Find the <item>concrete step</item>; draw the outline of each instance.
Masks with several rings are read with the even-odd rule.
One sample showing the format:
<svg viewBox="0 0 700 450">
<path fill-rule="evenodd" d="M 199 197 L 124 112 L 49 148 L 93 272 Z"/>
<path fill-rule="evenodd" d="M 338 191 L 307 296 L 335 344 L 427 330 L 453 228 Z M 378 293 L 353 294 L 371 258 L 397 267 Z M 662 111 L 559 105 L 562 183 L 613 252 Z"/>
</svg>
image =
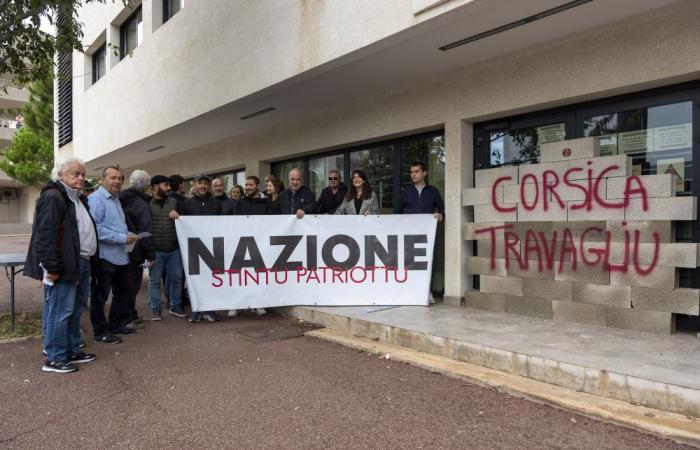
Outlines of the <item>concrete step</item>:
<svg viewBox="0 0 700 450">
<path fill-rule="evenodd" d="M 700 340 L 690 335 L 664 336 L 640 332 L 545 320 L 444 305 L 436 305 L 429 307 L 291 307 L 283 309 L 285 314 L 349 334 L 502 371 L 583 392 L 700 419 Z"/>
</svg>

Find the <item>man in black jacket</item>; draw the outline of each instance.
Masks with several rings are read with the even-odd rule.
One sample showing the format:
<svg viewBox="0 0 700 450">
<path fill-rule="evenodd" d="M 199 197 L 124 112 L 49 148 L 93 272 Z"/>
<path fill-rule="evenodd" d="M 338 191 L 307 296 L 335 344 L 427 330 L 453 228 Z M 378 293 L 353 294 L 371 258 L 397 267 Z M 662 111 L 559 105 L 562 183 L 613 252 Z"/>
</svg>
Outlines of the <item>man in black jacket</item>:
<svg viewBox="0 0 700 450">
<path fill-rule="evenodd" d="M 178 212 L 170 215 L 171 218 L 175 219 L 181 215 L 222 215 L 223 209 L 220 202 L 213 197 L 210 192 L 210 178 L 206 175 L 198 175 L 194 177 L 195 192 L 195 196 L 187 199 L 183 202 Z M 207 311 L 203 312 L 191 312 L 189 322 L 198 322 L 202 316 L 209 321 L 214 322 L 220 320 L 217 314 L 213 311 Z"/>
<path fill-rule="evenodd" d="M 259 189 L 260 180 L 257 176 L 251 175 L 246 178 L 245 187 L 245 196 L 238 200 L 235 215 L 270 215 L 279 213 L 273 205 L 271 199 L 267 197 L 263 197 Z M 262 315 L 266 314 L 265 308 L 255 308 L 254 311 L 257 315 Z M 233 309 L 228 312 L 228 317 L 236 317 L 238 313 L 237 309 Z"/>
<path fill-rule="evenodd" d="M 155 263 L 149 271 L 149 305 L 151 309 L 151 321 L 158 321 L 162 320 L 161 305 L 161 281 L 163 274 L 167 274 L 168 282 L 165 286 L 166 290 L 166 296 L 170 299 L 169 314 L 179 317 L 186 317 L 181 301 L 181 297 L 184 274 L 182 260 L 177 238 L 174 220 L 177 216 L 178 204 L 175 198 L 169 196 L 170 186 L 168 177 L 156 175 L 149 181 L 153 188 L 153 197 L 150 202 L 151 227 L 155 257 Z"/>
<path fill-rule="evenodd" d="M 97 232 L 85 199 L 81 194 L 85 172 L 85 165 L 77 159 L 69 159 L 62 164 L 57 175 L 57 180 L 49 182 L 43 189 L 36 205 L 33 227 L 24 271 L 25 275 L 44 282 L 46 306 L 43 319 L 45 323 L 44 349 L 48 357 L 41 370 L 47 372 L 68 373 L 78 370 L 77 364 L 95 360 L 95 354 L 84 353 L 80 349 L 80 316 L 87 306 L 90 284 L 91 262 L 97 251 Z"/>
<path fill-rule="evenodd" d="M 294 167 L 289 174 L 289 188 L 279 195 L 279 202 L 281 214 L 296 214 L 297 218 L 302 218 L 306 214 L 313 214 L 316 208 L 316 204 L 315 197 L 311 189 L 303 184 L 303 177 L 300 169 Z"/>
<path fill-rule="evenodd" d="M 245 196 L 240 199 L 236 202 L 236 207 L 234 211 L 234 215 L 269 215 L 274 213 L 272 203 L 270 199 L 263 196 L 259 189 L 260 180 L 257 176 L 251 175 L 246 178 L 245 185 Z"/>
<path fill-rule="evenodd" d="M 129 254 L 128 277 L 128 286 L 120 293 L 124 296 L 125 314 L 122 325 L 127 325 L 133 328 L 141 326 L 145 321 L 139 317 L 136 308 L 136 297 L 142 285 L 144 265 L 151 267 L 155 260 L 152 238 L 148 236 L 138 240 Z M 130 187 L 120 193 L 120 200 L 124 213 L 128 231 L 133 234 L 151 233 L 151 216 L 149 204 L 150 198 L 145 194 L 150 184 L 150 177 L 148 173 L 142 170 L 135 170 L 130 177 Z"/>
<path fill-rule="evenodd" d="M 342 203 L 347 192 L 347 187 L 341 182 L 341 173 L 337 170 L 331 170 L 328 174 L 328 186 L 322 190 L 317 203 L 317 210 L 319 214 L 334 214 L 337 209 Z"/>
<path fill-rule="evenodd" d="M 233 215 L 235 211 L 236 205 L 236 201 L 228 197 L 225 192 L 225 186 L 221 178 L 215 178 L 212 182 L 212 191 L 214 198 L 221 202 L 223 215 Z"/>
</svg>

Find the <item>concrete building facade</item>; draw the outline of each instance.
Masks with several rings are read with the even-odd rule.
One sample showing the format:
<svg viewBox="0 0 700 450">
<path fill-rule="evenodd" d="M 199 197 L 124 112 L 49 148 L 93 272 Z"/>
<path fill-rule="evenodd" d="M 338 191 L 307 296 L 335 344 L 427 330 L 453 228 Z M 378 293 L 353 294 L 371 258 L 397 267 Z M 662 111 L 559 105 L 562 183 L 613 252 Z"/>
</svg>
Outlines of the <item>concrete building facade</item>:
<svg viewBox="0 0 700 450">
<path fill-rule="evenodd" d="M 375 186 L 382 185 L 382 207 L 389 209 L 405 181 L 406 164 L 416 157 L 429 160 L 431 180 L 443 190 L 447 216 L 439 243 L 444 264 L 444 300 L 458 306 L 477 281 L 467 269 L 469 258 L 478 254 L 478 244 L 465 239 L 465 226 L 474 220 L 475 206 L 463 204 L 463 190 L 475 187 L 476 170 L 540 162 L 541 144 L 586 137 L 596 138 L 606 155 L 630 154 L 640 175 L 664 174 L 672 165 L 681 178 L 676 195 L 696 195 L 700 189 L 694 181 L 700 126 L 700 37 L 695 28 L 700 16 L 700 3 L 690 0 L 620 0 L 616 1 L 516 0 L 400 0 L 232 2 L 227 0 L 142 0 L 125 7 L 120 2 L 87 5 L 80 13 L 85 26 L 85 54 L 74 52 L 70 66 L 72 84 L 62 96 L 70 95 L 70 119 L 60 121 L 56 161 L 75 156 L 85 159 L 93 176 L 108 164 L 188 177 L 201 172 L 228 175 L 232 183 L 244 173 L 263 176 L 273 172 L 284 177 L 291 166 L 302 165 L 308 182 L 322 184 L 324 170 L 338 167 L 346 178 L 353 167 L 366 168 Z M 678 126 L 665 147 L 647 143 L 649 129 Z M 691 242 L 700 241 L 695 220 L 675 228 L 675 237 Z M 680 274 L 682 287 L 700 287 L 693 268 Z M 698 326 L 691 316 L 683 317 L 681 328 Z M 56 104 L 61 115 L 61 93 Z"/>
</svg>

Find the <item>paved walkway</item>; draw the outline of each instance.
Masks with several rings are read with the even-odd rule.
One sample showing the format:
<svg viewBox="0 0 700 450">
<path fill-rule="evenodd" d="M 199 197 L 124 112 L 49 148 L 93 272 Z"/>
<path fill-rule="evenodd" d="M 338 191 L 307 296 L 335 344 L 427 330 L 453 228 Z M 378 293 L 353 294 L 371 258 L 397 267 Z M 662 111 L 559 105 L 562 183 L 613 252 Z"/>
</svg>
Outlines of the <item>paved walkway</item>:
<svg viewBox="0 0 700 450">
<path fill-rule="evenodd" d="M 3 397 L 0 412 L 0 448 L 210 448 L 214 447 L 245 448 L 490 448 L 653 449 L 688 448 L 672 442 L 503 394 L 398 362 L 306 337 L 268 342 L 244 338 L 251 326 L 268 335 L 280 332 L 290 322 L 272 317 L 240 317 L 216 323 L 190 323 L 168 315 L 163 322 L 151 324 L 116 347 L 90 342 L 87 350 L 98 353 L 97 361 L 83 365 L 77 374 L 47 374 L 40 372 L 41 358 L 39 341 L 0 345 L 0 391 Z M 146 303 L 142 294 L 139 305 Z"/>
<path fill-rule="evenodd" d="M 442 305 L 428 307 L 296 307 L 286 310 L 292 315 L 349 333 L 407 347 L 509 372 L 577 390 L 700 418 L 700 340 L 689 334 L 678 334 L 669 336 L 556 321 Z"/>
</svg>

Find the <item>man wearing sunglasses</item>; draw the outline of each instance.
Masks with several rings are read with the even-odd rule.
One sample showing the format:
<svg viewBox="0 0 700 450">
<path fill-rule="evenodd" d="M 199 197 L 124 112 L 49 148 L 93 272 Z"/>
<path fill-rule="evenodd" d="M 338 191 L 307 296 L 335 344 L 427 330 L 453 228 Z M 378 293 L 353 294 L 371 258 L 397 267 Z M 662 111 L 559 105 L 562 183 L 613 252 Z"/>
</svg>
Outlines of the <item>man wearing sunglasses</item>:
<svg viewBox="0 0 700 450">
<path fill-rule="evenodd" d="M 328 186 L 322 190 L 318 200 L 318 214 L 334 214 L 336 210 L 342 202 L 347 192 L 347 188 L 341 180 L 341 173 L 337 170 L 331 170 L 328 174 Z"/>
</svg>

